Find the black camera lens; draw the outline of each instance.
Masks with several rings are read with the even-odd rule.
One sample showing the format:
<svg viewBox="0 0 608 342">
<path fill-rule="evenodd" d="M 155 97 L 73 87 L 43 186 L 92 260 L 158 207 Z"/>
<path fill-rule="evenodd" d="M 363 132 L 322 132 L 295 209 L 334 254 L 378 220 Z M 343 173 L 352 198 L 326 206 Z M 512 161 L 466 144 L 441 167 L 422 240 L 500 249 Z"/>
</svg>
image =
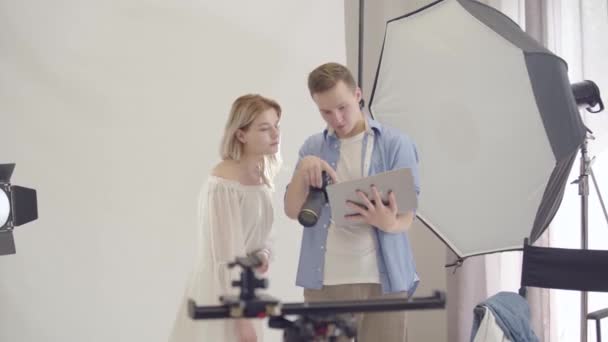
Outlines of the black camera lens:
<svg viewBox="0 0 608 342">
<path fill-rule="evenodd" d="M 332 183 L 331 178 L 324 170 L 322 173 L 322 188 L 310 187 L 308 196 L 299 213 L 298 220 L 304 227 L 312 227 L 316 224 L 321 214 L 323 206 L 327 203 L 327 196 L 325 190 L 326 186 Z"/>
</svg>

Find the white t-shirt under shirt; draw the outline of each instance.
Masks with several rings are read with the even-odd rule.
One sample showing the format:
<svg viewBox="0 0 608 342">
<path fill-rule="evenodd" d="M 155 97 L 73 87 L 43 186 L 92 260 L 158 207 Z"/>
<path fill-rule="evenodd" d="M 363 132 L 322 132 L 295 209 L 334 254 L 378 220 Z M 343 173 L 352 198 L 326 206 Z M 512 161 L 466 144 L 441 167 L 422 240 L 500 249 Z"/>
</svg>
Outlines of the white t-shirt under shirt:
<svg viewBox="0 0 608 342">
<path fill-rule="evenodd" d="M 344 227 L 336 226 L 332 220 L 328 230 L 324 272 L 324 285 L 331 285 L 361 283 L 380 283 L 379 278 L 374 231 L 370 225 L 355 225 Z M 363 177 L 365 168 L 366 175 L 371 155 L 373 138 L 369 136 L 367 144 L 369 145 L 365 152 L 366 162 L 362 161 L 363 143 L 366 131 L 357 135 L 341 140 L 340 155 L 336 171 L 339 182 L 358 179 Z"/>
</svg>

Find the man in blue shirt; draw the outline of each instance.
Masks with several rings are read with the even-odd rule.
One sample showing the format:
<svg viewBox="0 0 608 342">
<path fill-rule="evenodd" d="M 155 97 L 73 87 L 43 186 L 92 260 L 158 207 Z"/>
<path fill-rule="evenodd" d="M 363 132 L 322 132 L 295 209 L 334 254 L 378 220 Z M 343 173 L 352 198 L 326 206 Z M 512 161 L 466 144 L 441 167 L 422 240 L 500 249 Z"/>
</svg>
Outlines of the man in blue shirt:
<svg viewBox="0 0 608 342">
<path fill-rule="evenodd" d="M 389 204 L 385 205 L 378 199 L 372 204 L 371 199 L 381 198 L 376 188 L 371 188 L 369 197 L 359 192 L 364 208 L 348 203 L 360 215 L 348 218 L 352 224 L 345 227 L 334 224 L 329 203 L 324 207 L 316 225 L 312 227 L 304 228 L 296 284 L 304 288 L 305 301 L 354 300 L 405 297 L 413 295 L 419 280 L 416 272 L 407 232 L 415 217 L 415 212 L 399 213 L 394 193 L 388 194 Z M 327 63 L 318 67 L 309 74 L 308 83 L 310 93 L 327 125 L 325 130 L 308 138 L 300 149 L 298 164 L 285 195 L 285 211 L 288 217 L 296 219 L 308 195 L 309 187 L 322 187 L 322 171 L 326 171 L 335 182 L 352 180 L 387 171 L 402 168 L 411 168 L 417 192 L 419 192 L 418 167 L 418 157 L 415 145 L 405 134 L 377 122 L 363 112 L 359 105 L 362 94 L 350 72 L 345 66 L 335 63 Z M 405 311 L 356 315 L 359 341 L 407 341 Z"/>
</svg>

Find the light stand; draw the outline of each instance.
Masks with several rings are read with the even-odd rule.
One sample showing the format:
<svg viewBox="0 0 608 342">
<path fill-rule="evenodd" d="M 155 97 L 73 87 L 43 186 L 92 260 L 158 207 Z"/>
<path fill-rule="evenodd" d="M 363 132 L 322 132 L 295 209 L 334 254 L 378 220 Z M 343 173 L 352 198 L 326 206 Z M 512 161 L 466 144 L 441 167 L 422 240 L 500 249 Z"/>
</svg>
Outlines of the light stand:
<svg viewBox="0 0 608 342">
<path fill-rule="evenodd" d="M 573 184 L 578 184 L 580 200 L 581 200 L 581 249 L 585 250 L 588 249 L 588 240 L 589 236 L 588 232 L 589 190 L 589 175 L 593 183 L 601 205 L 607 223 L 608 225 L 608 214 L 592 168 L 593 163 L 595 158 L 590 158 L 588 154 L 588 140 L 593 139 L 593 132 L 587 129 L 588 132 L 581 147 L 580 164 L 580 171 L 578 179 L 573 182 Z M 597 113 L 603 110 L 604 106 L 600 96 L 599 87 L 592 81 L 587 80 L 582 82 L 573 84 L 572 88 L 577 105 L 584 107 L 591 113 Z M 588 333 L 587 328 L 588 302 L 588 293 L 585 291 L 581 291 L 581 315 L 580 319 L 581 331 L 580 335 L 582 342 L 586 342 Z M 597 106 L 600 107 L 596 110 L 592 109 Z"/>
</svg>

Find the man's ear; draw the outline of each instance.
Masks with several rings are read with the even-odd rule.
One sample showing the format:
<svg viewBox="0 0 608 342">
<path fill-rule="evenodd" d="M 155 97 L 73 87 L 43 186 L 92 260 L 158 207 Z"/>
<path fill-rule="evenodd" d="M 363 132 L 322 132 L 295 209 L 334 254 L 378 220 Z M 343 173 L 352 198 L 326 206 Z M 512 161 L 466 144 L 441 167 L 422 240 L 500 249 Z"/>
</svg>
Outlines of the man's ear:
<svg viewBox="0 0 608 342">
<path fill-rule="evenodd" d="M 361 88 L 357 86 L 355 90 L 355 95 L 357 102 L 360 102 L 362 98 L 362 92 Z"/>
<path fill-rule="evenodd" d="M 244 144 L 245 142 L 245 133 L 242 129 L 238 129 L 235 134 L 236 138 L 242 143 Z"/>
</svg>

